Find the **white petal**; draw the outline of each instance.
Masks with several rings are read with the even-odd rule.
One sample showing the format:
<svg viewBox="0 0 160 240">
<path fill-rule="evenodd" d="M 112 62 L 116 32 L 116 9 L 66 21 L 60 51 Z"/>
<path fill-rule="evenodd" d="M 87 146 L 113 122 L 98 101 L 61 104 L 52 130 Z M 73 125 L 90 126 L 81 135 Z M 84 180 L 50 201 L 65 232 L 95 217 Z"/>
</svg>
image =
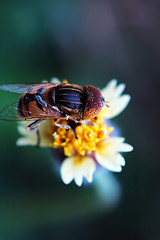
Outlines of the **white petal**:
<svg viewBox="0 0 160 240">
<path fill-rule="evenodd" d="M 81 176 L 75 176 L 75 180 L 74 178 L 75 183 L 79 186 L 81 186 L 83 181 L 83 177 Z"/>
<path fill-rule="evenodd" d="M 125 166 L 125 161 L 124 157 L 120 154 L 117 154 L 116 159 L 117 163 L 121 165 L 121 166 Z"/>
<path fill-rule="evenodd" d="M 33 139 L 35 138 L 31 138 L 25 137 L 27 138 L 24 137 L 20 138 L 16 141 L 16 145 L 19 146 L 35 145 L 36 145 L 36 140 Z"/>
<path fill-rule="evenodd" d="M 105 117 L 109 119 L 112 118 L 113 118 L 121 113 L 127 106 L 131 98 L 130 95 L 125 94 L 125 95 L 122 96 L 113 101 L 112 100 L 112 99 L 108 101 L 109 108 L 107 108 L 105 113 Z"/>
<path fill-rule="evenodd" d="M 126 87 L 126 86 L 123 82 L 121 85 L 120 83 L 117 87 L 117 91 L 116 89 L 117 93 L 117 96 L 120 96 L 123 92 Z"/>
<path fill-rule="evenodd" d="M 105 143 L 106 141 L 106 149 L 104 149 L 104 151 L 107 150 L 107 147 L 110 151 L 115 152 L 129 152 L 133 150 L 133 148 L 130 144 L 126 143 L 124 143 L 125 139 L 122 137 L 109 137 L 109 138 L 104 140 Z"/>
<path fill-rule="evenodd" d="M 60 171 L 63 182 L 67 184 L 71 182 L 74 178 L 75 183 L 79 186 L 81 186 L 83 181 L 83 177 L 85 177 L 90 183 L 92 180 L 92 176 L 94 172 L 96 169 L 96 165 L 93 159 L 89 157 L 83 157 L 81 161 L 77 164 L 77 162 L 75 165 L 76 157 L 70 157 L 72 158 L 67 158 L 62 162 Z"/>
<path fill-rule="evenodd" d="M 104 167 L 112 171 L 120 172 L 122 169 L 122 167 L 120 167 L 125 165 L 125 160 L 121 154 L 118 152 L 127 152 L 133 150 L 133 147 L 130 145 L 124 142 L 125 139 L 121 137 L 111 137 L 107 139 L 106 139 L 100 143 L 99 142 L 100 151 L 95 153 L 96 161 Z"/>
<path fill-rule="evenodd" d="M 119 165 L 117 161 L 116 163 L 116 156 L 115 154 L 106 156 L 105 158 L 98 153 L 96 153 L 96 159 L 99 163 L 100 164 L 107 169 L 111 171 L 117 172 L 121 172 L 122 168 L 120 164 Z"/>
<path fill-rule="evenodd" d="M 118 152 L 129 152 L 133 150 L 133 148 L 130 144 L 126 143 L 124 143 L 125 139 L 122 137 L 111 137 L 107 139 L 106 142 L 108 141 L 114 148 L 115 151 Z"/>
<path fill-rule="evenodd" d="M 129 152 L 133 150 L 133 146 L 130 146 L 132 145 L 125 143 L 121 143 L 123 144 L 119 144 L 118 148 L 117 146 L 117 151 L 120 152 Z"/>
<path fill-rule="evenodd" d="M 92 174 L 88 174 L 90 175 L 86 176 L 86 178 L 90 184 L 93 180 L 93 175 Z"/>
<path fill-rule="evenodd" d="M 115 79 L 112 80 L 107 84 L 105 88 L 103 88 L 101 92 L 102 92 L 102 94 L 108 102 L 110 99 L 113 99 L 116 91 L 117 80 Z"/>
<path fill-rule="evenodd" d="M 62 181 L 66 184 L 68 184 L 73 180 L 73 176 L 70 174 L 63 175 L 61 174 Z"/>
<path fill-rule="evenodd" d="M 65 184 L 69 184 L 73 179 L 74 177 L 72 171 L 72 162 L 71 158 L 67 158 L 62 162 L 60 170 L 61 177 L 63 181 Z"/>
<path fill-rule="evenodd" d="M 23 125 L 19 125 L 17 128 L 19 133 L 22 135 L 28 135 L 28 132 L 25 126 Z"/>
<path fill-rule="evenodd" d="M 107 108 L 105 113 L 105 117 L 109 119 L 110 118 L 112 118 L 118 115 L 119 114 L 125 109 L 129 102 L 131 97 L 129 96 L 131 95 L 124 94 L 126 95 L 121 95 L 123 92 L 125 88 L 125 84 L 119 84 L 117 87 L 117 81 L 118 80 L 114 79 L 113 80 L 109 82 L 107 86 L 101 91 L 102 93 L 102 94 L 107 102 L 107 103 L 109 106 L 109 108 Z"/>
<path fill-rule="evenodd" d="M 16 145 L 19 146 L 24 146 L 29 144 L 27 142 L 26 144 L 26 139 L 24 138 L 20 138 L 16 141 Z"/>
<path fill-rule="evenodd" d="M 34 145 L 34 147 L 37 143 L 37 135 L 35 131 L 29 131 L 25 128 L 31 123 L 29 121 L 26 121 L 19 123 L 17 128 L 18 128 L 19 133 L 23 136 L 22 138 L 18 139 L 16 144 L 19 146 L 28 145 Z M 47 121 L 43 121 L 40 125 L 39 123 L 40 139 L 40 146 L 43 147 L 49 146 L 53 141 L 52 135 L 48 136 L 50 135 L 46 132 L 46 129 L 49 129 L 50 127 L 49 121 L 45 120 Z"/>
<path fill-rule="evenodd" d="M 62 82 L 58 79 L 59 78 L 53 77 L 50 81 L 50 83 L 56 83 L 54 84 L 60 83 Z"/>
<path fill-rule="evenodd" d="M 84 162 L 84 166 L 82 167 L 84 167 L 83 172 L 84 177 L 89 181 L 87 182 L 92 182 L 93 178 L 93 176 L 92 178 L 94 171 L 95 173 L 96 168 L 96 164 L 93 160 L 92 158 L 86 157 Z"/>
<path fill-rule="evenodd" d="M 44 79 L 43 81 L 42 79 L 42 83 L 48 83 L 48 80 Z"/>
<path fill-rule="evenodd" d="M 112 101 L 118 98 L 123 92 L 126 86 L 126 85 L 122 83 L 123 84 L 119 84 L 117 87 L 117 80 L 113 79 L 115 80 L 113 80 L 102 90 L 102 94 L 105 98 L 108 101 L 112 100 Z"/>
<path fill-rule="evenodd" d="M 106 88 L 109 89 L 111 89 L 115 87 L 116 87 L 117 83 L 118 83 L 117 79 L 113 79 L 107 84 Z"/>
</svg>

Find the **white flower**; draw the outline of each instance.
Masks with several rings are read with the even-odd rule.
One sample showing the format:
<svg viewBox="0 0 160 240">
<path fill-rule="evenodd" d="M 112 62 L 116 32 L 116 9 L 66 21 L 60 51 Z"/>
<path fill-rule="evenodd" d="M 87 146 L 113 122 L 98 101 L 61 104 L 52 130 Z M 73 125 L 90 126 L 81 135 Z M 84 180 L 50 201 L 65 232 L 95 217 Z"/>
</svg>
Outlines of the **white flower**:
<svg viewBox="0 0 160 240">
<path fill-rule="evenodd" d="M 22 136 L 17 140 L 16 145 L 21 146 L 32 145 L 36 146 L 37 142 L 37 135 L 35 131 L 29 131 L 28 132 L 27 127 L 31 122 L 29 121 L 23 121 L 25 122 L 20 122 L 18 126 L 18 131 Z M 46 147 L 53 143 L 53 137 L 50 133 L 50 125 L 48 120 L 41 122 L 39 126 L 40 140 L 40 146 L 42 147 Z"/>
<path fill-rule="evenodd" d="M 124 142 L 125 139 L 120 137 L 110 137 L 98 143 L 97 146 L 98 151 L 95 152 L 95 156 L 98 163 L 104 167 L 111 171 L 118 172 L 119 172 L 122 170 L 122 166 L 125 166 L 125 160 L 121 154 L 119 153 L 122 152 L 129 152 L 133 150 L 133 147 L 130 145 Z"/>
<path fill-rule="evenodd" d="M 67 158 L 62 162 L 60 170 L 61 176 L 62 179 L 65 184 L 69 184 L 74 178 L 75 183 L 79 186 L 81 186 L 83 181 L 83 177 L 84 177 L 89 181 L 87 182 L 92 182 L 92 176 L 96 169 L 96 165 L 94 161 L 91 157 L 84 157 L 81 159 L 76 158 L 78 157 L 70 157 L 68 158 Z"/>
<path fill-rule="evenodd" d="M 110 81 L 105 88 L 101 91 L 103 96 L 104 96 L 106 101 L 109 106 L 109 108 L 107 108 L 104 114 L 105 114 L 105 118 L 109 119 L 114 117 L 120 114 L 127 106 L 131 98 L 130 95 L 127 94 L 121 95 L 123 92 L 125 88 L 125 84 L 119 84 L 117 87 L 117 80 L 114 79 Z"/>
<path fill-rule="evenodd" d="M 74 129 L 79 139 L 74 138 L 72 131 L 64 128 L 60 128 L 56 127 L 55 122 L 51 120 L 49 121 L 44 121 L 39 125 L 40 139 L 40 146 L 45 146 L 62 149 L 66 157 L 61 163 L 60 172 L 62 180 L 65 184 L 69 184 L 73 179 L 78 186 L 81 186 L 83 182 L 83 178 L 86 178 L 88 182 L 92 182 L 94 173 L 98 164 L 111 171 L 120 172 L 125 164 L 125 160 L 121 153 L 124 152 L 129 152 L 133 150 L 132 146 L 124 142 L 124 138 L 120 137 L 110 137 L 110 132 L 114 131 L 112 127 L 108 126 L 106 120 L 114 117 L 121 113 L 127 106 L 130 100 L 130 96 L 127 94 L 122 94 L 125 88 L 125 84 L 121 84 L 117 85 L 117 80 L 112 80 L 101 92 L 109 106 L 102 110 L 100 114 L 95 118 L 90 120 L 91 124 L 80 124 Z M 18 130 L 22 136 L 21 138 L 17 140 L 17 145 L 36 145 L 37 141 L 37 137 L 34 131 L 29 132 L 26 128 L 30 122 L 19 123 Z M 59 83 L 58 79 L 54 78 L 50 81 L 53 83 Z M 66 125 L 68 124 L 67 120 L 58 120 Z"/>
</svg>

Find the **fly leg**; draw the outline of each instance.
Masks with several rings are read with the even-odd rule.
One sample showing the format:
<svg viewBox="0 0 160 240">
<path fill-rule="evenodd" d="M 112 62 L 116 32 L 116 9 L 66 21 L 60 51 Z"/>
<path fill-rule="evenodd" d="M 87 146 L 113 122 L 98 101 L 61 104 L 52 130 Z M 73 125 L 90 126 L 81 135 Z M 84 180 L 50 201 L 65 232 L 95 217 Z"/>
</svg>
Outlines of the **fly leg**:
<svg viewBox="0 0 160 240">
<path fill-rule="evenodd" d="M 64 129 L 69 130 L 69 128 L 72 132 L 75 138 L 78 139 L 78 138 L 75 132 L 75 128 L 70 125 L 66 125 L 55 123 L 56 126 L 62 128 L 66 128 Z"/>
<path fill-rule="evenodd" d="M 36 131 L 37 137 L 37 142 L 36 147 L 39 148 L 40 146 L 40 135 L 39 130 L 37 125 L 44 120 L 42 119 L 38 119 L 36 120 L 32 123 L 27 126 L 27 130 L 32 131 Z"/>
<path fill-rule="evenodd" d="M 83 120 L 79 123 L 84 124 L 88 124 L 92 126 L 94 126 L 94 123 L 91 122 L 87 120 Z"/>
</svg>

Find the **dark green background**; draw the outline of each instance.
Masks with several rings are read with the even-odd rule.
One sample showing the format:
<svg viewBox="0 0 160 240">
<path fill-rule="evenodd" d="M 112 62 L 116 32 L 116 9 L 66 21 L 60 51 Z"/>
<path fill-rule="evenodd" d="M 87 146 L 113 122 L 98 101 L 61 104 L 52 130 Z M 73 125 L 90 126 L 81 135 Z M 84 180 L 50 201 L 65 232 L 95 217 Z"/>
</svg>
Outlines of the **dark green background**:
<svg viewBox="0 0 160 240">
<path fill-rule="evenodd" d="M 120 203 L 114 210 L 107 212 L 105 204 L 100 208 L 94 188 L 94 184 L 87 187 L 78 188 L 73 183 L 67 187 L 61 182 L 58 171 L 56 171 L 48 150 L 28 147 L 16 147 L 15 143 L 18 135 L 15 122 L 0 122 L 0 147 L 1 151 L 0 164 L 0 240 L 22 240 L 78 239 L 160 239 L 159 229 L 160 203 L 159 182 L 159 160 L 158 156 L 159 128 L 158 114 L 159 110 L 159 72 L 160 32 L 158 22 L 158 1 L 143 1 L 119 0 L 107 1 L 83 0 L 79 1 L 23 0 L 1 0 L 0 5 L 0 84 L 15 83 L 36 83 L 55 76 L 61 79 L 66 78 L 72 83 L 82 84 L 91 84 L 102 89 L 111 78 L 117 78 L 120 83 L 126 83 L 127 87 L 126 92 L 132 95 L 131 102 L 125 111 L 112 121 L 120 128 L 121 135 L 126 137 L 126 141 L 134 146 L 135 150 L 131 153 L 125 154 L 126 166 L 121 174 L 114 174 L 122 186 L 122 197 Z M 0 92 L 0 109 L 16 100 L 17 94 Z"/>
</svg>

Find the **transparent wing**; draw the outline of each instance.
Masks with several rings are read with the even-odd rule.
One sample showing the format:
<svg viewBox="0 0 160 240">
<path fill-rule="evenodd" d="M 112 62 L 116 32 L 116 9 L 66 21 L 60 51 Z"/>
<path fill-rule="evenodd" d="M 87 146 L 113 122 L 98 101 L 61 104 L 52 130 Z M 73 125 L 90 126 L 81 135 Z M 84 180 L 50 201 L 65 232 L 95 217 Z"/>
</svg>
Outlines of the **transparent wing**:
<svg viewBox="0 0 160 240">
<path fill-rule="evenodd" d="M 2 90 L 18 93 L 23 93 L 28 92 L 31 88 L 36 87 L 40 85 L 43 85 L 41 86 L 48 84 L 46 83 L 42 83 L 38 84 L 38 83 L 36 84 L 12 84 L 0 85 L 0 89 Z"/>
<path fill-rule="evenodd" d="M 17 107 L 18 101 L 15 102 L 7 106 L 0 111 L 0 120 L 13 121 L 24 121 L 24 119 L 19 116 L 18 116 L 17 112 L 18 108 Z"/>
<path fill-rule="evenodd" d="M 41 110 L 39 113 L 37 111 L 37 108 L 36 107 L 32 106 L 32 113 L 23 109 L 23 113 L 27 112 L 26 113 L 26 117 L 22 117 L 17 114 L 17 111 L 21 109 L 18 108 L 18 101 L 15 102 L 7 106 L 0 111 L 0 120 L 11 121 L 23 121 L 27 120 L 28 121 L 32 121 L 38 119 L 43 119 L 48 120 L 52 119 L 61 118 L 61 116 L 60 112 L 57 107 L 50 107 L 49 104 L 46 108 L 46 112 L 44 109 L 43 113 Z M 35 111 L 36 113 L 34 117 L 33 111 L 34 112 L 35 107 Z M 30 117 L 28 114 L 29 112 L 31 115 Z"/>
</svg>

